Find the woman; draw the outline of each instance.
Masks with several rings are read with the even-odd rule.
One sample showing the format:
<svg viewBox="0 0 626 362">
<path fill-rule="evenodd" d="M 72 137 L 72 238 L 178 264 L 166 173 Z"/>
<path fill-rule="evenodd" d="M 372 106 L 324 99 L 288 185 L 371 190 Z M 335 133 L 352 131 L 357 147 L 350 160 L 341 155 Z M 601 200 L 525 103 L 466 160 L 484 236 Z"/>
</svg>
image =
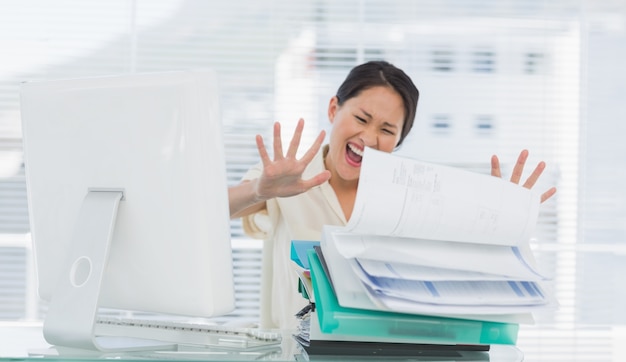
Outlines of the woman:
<svg viewBox="0 0 626 362">
<path fill-rule="evenodd" d="M 290 260 L 290 240 L 320 240 L 323 225 L 345 225 L 351 216 L 357 191 L 363 150 L 368 147 L 387 152 L 391 152 L 402 143 L 412 128 L 419 96 L 419 92 L 410 78 L 400 69 L 385 61 L 372 61 L 353 68 L 329 102 L 328 115 L 331 126 L 328 145 L 321 147 L 326 134 L 323 130 L 301 159 L 295 158 L 305 121 L 300 119 L 286 153 L 282 151 L 280 123 L 274 123 L 273 159 L 269 157 L 260 135 L 255 138 L 262 162 L 249 170 L 241 184 L 229 188 L 229 195 L 231 218 L 242 217 L 244 231 L 250 236 L 266 240 L 264 247 L 264 269 L 261 312 L 261 326 L 272 328 L 294 328 L 296 324 L 295 314 L 307 303 L 297 291 L 297 278 Z M 524 150 L 518 160 L 511 180 L 518 184 L 528 153 Z M 523 186 L 530 189 L 544 170 L 545 164 L 541 162 Z M 499 160 L 494 156 L 492 160 L 492 175 L 500 177 Z M 556 189 L 552 188 L 541 196 L 543 201 L 553 195 Z"/>
</svg>

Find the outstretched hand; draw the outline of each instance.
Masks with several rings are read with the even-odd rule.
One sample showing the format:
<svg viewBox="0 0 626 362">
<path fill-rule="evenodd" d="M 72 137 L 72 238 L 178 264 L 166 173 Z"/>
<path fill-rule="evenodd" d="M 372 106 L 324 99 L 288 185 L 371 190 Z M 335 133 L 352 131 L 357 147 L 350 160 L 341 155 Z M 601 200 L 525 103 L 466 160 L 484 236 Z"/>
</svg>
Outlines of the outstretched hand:
<svg viewBox="0 0 626 362">
<path fill-rule="evenodd" d="M 518 158 L 512 173 L 510 181 L 514 183 L 519 184 L 528 155 L 528 150 L 522 150 Z M 543 172 L 546 166 L 545 162 L 541 161 L 536 167 L 532 173 L 524 183 L 522 186 L 529 189 L 533 187 Z M 501 171 L 498 157 L 494 154 L 491 158 L 491 176 L 501 177 Z M 556 187 L 552 187 L 541 195 L 541 201 L 542 203 L 552 197 L 556 192 Z"/>
<path fill-rule="evenodd" d="M 262 174 L 257 181 L 255 193 L 260 200 L 266 200 L 277 197 L 284 197 L 293 196 L 304 192 L 327 181 L 330 177 L 330 172 L 326 170 L 307 180 L 303 180 L 302 176 L 305 169 L 318 152 L 325 138 L 325 132 L 321 131 L 313 144 L 307 151 L 301 159 L 297 159 L 297 152 L 299 147 L 304 126 L 304 120 L 300 119 L 298 123 L 286 154 L 283 154 L 280 123 L 276 122 L 273 129 L 273 159 L 270 158 L 260 135 L 256 135 L 256 143 L 263 166 Z"/>
</svg>

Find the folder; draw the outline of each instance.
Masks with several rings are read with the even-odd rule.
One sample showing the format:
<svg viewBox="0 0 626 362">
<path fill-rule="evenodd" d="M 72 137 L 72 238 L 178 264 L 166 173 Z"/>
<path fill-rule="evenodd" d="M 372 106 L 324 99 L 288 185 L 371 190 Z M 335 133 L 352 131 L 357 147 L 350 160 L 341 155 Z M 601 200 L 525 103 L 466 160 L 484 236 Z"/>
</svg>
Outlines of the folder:
<svg viewBox="0 0 626 362">
<path fill-rule="evenodd" d="M 317 315 L 314 310 L 309 310 L 306 314 L 300 315 L 301 321 L 301 332 L 293 336 L 309 356 L 321 355 L 344 356 L 395 357 L 404 357 L 427 358 L 464 361 L 490 361 L 489 355 L 490 345 L 439 344 L 394 342 L 393 339 L 385 340 L 379 337 L 369 337 L 334 334 L 325 334 L 320 331 Z"/>
<path fill-rule="evenodd" d="M 291 240 L 290 258 L 294 264 L 295 270 L 299 277 L 298 282 L 298 291 L 304 298 L 314 302 L 314 298 L 312 294 L 312 289 L 310 275 L 310 268 L 307 253 L 308 250 L 313 250 L 314 247 L 320 245 L 320 241 L 298 240 Z"/>
</svg>

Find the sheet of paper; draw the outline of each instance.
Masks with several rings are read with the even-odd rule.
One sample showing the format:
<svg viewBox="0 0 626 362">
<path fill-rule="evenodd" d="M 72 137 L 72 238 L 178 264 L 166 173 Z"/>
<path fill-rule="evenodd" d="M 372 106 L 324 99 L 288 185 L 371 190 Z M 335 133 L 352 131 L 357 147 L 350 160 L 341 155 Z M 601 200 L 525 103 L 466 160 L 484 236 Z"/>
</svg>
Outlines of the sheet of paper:
<svg viewBox="0 0 626 362">
<path fill-rule="evenodd" d="M 535 263 L 531 253 L 521 253 L 519 247 L 436 240 L 410 239 L 409 238 L 347 233 L 342 230 L 336 230 L 333 234 L 335 247 L 340 255 L 347 259 L 360 259 L 412 265 L 482 273 L 505 276 L 513 279 L 533 281 L 547 279 L 533 267 Z"/>
<path fill-rule="evenodd" d="M 523 281 L 481 280 L 449 280 L 435 281 L 395 278 L 377 277 L 364 273 L 361 281 L 379 297 L 386 296 L 409 300 L 418 303 L 425 303 L 438 305 L 477 306 L 508 306 L 513 305 L 518 306 L 543 305 L 547 303 L 543 290 L 536 283 Z M 354 272 L 363 272 L 363 269 Z M 357 264 L 354 269 L 359 268 Z"/>
<path fill-rule="evenodd" d="M 405 237 L 435 240 L 453 240 L 461 242 L 485 243 L 497 245 L 514 245 L 529 240 L 536 224 L 541 197 L 532 191 L 500 178 L 440 165 L 432 164 L 366 148 L 360 175 L 359 188 L 354 209 L 346 230 L 354 233 Z"/>
<path fill-rule="evenodd" d="M 388 310 L 396 311 L 401 313 L 420 314 L 442 314 L 453 317 L 464 318 L 469 315 L 480 316 L 479 320 L 490 320 L 489 316 L 496 317 L 503 315 L 524 315 L 524 313 L 530 313 L 535 310 L 550 308 L 554 308 L 555 306 L 551 299 L 546 305 L 477 305 L 473 306 L 461 305 L 444 305 L 425 303 L 419 303 L 385 295 L 375 296 L 379 302 Z"/>
<path fill-rule="evenodd" d="M 403 310 L 397 310 L 393 303 L 386 305 L 379 301 L 371 299 L 365 287 L 358 277 L 352 270 L 349 260 L 343 257 L 337 250 L 337 245 L 333 240 L 335 233 L 341 231 L 343 227 L 333 226 L 324 226 L 321 242 L 321 246 L 330 274 L 332 282 L 339 305 L 344 307 L 374 310 L 396 311 L 410 313 L 415 313 L 414 306 L 402 305 Z M 476 310 L 451 313 L 433 308 L 434 310 L 429 310 L 427 314 L 436 316 L 509 323 L 521 323 L 532 324 L 534 320 L 532 314 L 525 310 L 519 310 L 514 312 L 504 311 L 485 313 Z M 425 312 L 416 312 L 421 315 Z"/>
<path fill-rule="evenodd" d="M 377 278 L 392 278 L 410 280 L 433 281 L 500 281 L 504 280 L 509 281 L 523 281 L 536 280 L 522 277 L 515 277 L 503 275 L 455 269 L 448 269 L 436 267 L 431 267 L 401 263 L 393 263 L 376 260 L 360 259 L 353 259 L 367 275 Z M 535 277 L 535 275 L 530 276 Z"/>
</svg>

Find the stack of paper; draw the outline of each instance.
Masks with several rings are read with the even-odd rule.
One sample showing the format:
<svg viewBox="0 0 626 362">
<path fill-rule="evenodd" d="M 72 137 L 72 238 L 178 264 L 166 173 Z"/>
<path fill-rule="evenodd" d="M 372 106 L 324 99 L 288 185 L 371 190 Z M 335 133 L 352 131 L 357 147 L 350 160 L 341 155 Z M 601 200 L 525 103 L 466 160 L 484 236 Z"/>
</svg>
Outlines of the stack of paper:
<svg viewBox="0 0 626 362">
<path fill-rule="evenodd" d="M 529 244 L 538 216 L 540 196 L 532 191 L 502 179 L 450 167 L 432 164 L 366 148 L 362 166 L 358 193 L 350 222 L 344 227 L 328 226 L 324 229 L 317 258 L 326 266 L 323 273 L 314 270 L 315 257 L 309 259 L 313 281 L 327 280 L 330 289 L 315 290 L 316 319 L 311 322 L 310 331 L 316 331 L 316 339 L 337 339 L 340 335 L 353 340 L 378 340 L 361 332 L 370 330 L 363 324 L 350 332 L 347 328 L 349 318 L 339 317 L 348 309 L 363 319 L 365 315 L 376 315 L 379 320 L 411 320 L 409 330 L 424 330 L 425 325 L 449 326 L 447 337 L 428 338 L 427 333 L 416 336 L 387 335 L 392 341 L 445 344 L 450 343 L 486 344 L 498 343 L 515 344 L 518 324 L 532 322 L 532 312 L 540 308 L 555 307 L 555 301 L 542 283 L 547 279 L 537 269 Z M 506 339 L 469 337 L 461 331 L 499 335 Z M 325 298 L 330 293 L 337 301 L 336 307 Z M 320 306 L 332 317 L 325 320 L 320 313 Z M 340 321 L 334 329 L 330 328 L 328 320 Z M 340 309 L 341 313 L 328 313 Z"/>
<path fill-rule="evenodd" d="M 453 351 L 457 353 L 471 353 L 474 358 L 477 351 L 489 351 L 489 344 L 515 344 L 518 328 L 518 324 L 478 321 L 379 311 L 373 311 L 351 308 L 345 308 L 338 305 L 334 291 L 329 282 L 321 248 L 317 247 L 315 251 L 309 250 L 308 257 L 312 281 L 310 295 L 318 298 L 297 316 L 301 319 L 300 329 L 295 337 L 309 354 L 330 354 L 417 356 Z"/>
<path fill-rule="evenodd" d="M 528 322 L 532 310 L 554 306 L 554 300 L 541 284 L 546 278 L 537 271 L 529 242 L 537 220 L 540 197 L 530 190 L 499 178 L 439 165 L 430 164 L 366 148 L 353 216 L 346 227 L 325 227 L 321 243 L 340 305 L 349 307 L 510 322 Z"/>
</svg>

